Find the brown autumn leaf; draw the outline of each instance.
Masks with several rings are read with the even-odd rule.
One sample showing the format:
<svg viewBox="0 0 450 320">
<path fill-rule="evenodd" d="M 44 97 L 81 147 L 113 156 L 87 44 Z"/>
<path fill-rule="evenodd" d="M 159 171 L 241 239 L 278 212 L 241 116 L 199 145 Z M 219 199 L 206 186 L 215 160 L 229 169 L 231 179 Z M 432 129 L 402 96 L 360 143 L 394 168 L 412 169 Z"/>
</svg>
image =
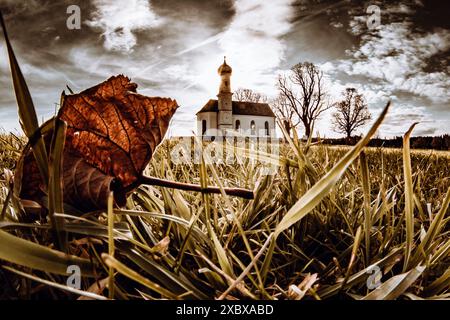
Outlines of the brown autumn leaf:
<svg viewBox="0 0 450 320">
<path fill-rule="evenodd" d="M 140 184 L 139 180 L 152 155 L 166 133 L 170 121 L 178 106 L 176 101 L 168 98 L 148 97 L 136 93 L 137 85 L 124 75 L 110 77 L 107 81 L 77 94 L 63 96 L 63 103 L 57 116 L 67 123 L 66 141 L 64 149 L 63 176 L 64 202 L 78 209 L 86 211 L 105 208 L 109 192 L 114 191 L 115 201 L 120 206 L 125 205 L 126 193 L 131 191 Z M 23 171 L 15 175 L 21 179 L 20 198 L 33 200 L 42 204 L 46 192 L 31 150 L 27 148 L 23 155 Z M 47 149 L 49 149 L 52 133 L 51 129 L 43 135 Z"/>
<path fill-rule="evenodd" d="M 99 85 L 77 94 L 66 96 L 62 107 L 58 116 L 68 124 L 66 146 L 68 151 L 83 158 L 89 163 L 108 175 L 112 175 L 120 180 L 125 188 L 137 181 L 143 170 L 148 163 L 157 146 L 164 137 L 173 114 L 178 107 L 176 101 L 166 98 L 147 97 L 136 93 L 136 84 L 130 82 L 128 78 L 121 75 L 109 79 Z"/>
</svg>

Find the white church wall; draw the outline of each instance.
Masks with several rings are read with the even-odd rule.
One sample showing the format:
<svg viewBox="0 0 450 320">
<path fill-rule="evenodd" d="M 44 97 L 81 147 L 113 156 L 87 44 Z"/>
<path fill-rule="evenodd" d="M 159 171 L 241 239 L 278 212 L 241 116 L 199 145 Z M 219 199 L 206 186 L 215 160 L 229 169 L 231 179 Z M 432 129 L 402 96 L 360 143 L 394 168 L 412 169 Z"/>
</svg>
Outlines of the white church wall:
<svg viewBox="0 0 450 320">
<path fill-rule="evenodd" d="M 207 128 L 207 132 L 217 128 L 217 113 L 215 112 L 203 112 L 197 115 L 197 135 L 202 135 L 202 121 L 206 119 Z M 215 133 L 210 134 L 215 136 Z"/>
<path fill-rule="evenodd" d="M 236 120 L 240 120 L 241 133 L 247 136 L 251 136 L 251 122 L 254 121 L 255 123 L 256 135 L 261 136 L 266 136 L 265 127 L 266 120 L 269 124 L 269 132 L 270 136 L 275 137 L 275 119 L 271 117 L 264 116 L 244 115 L 233 115 L 233 129 L 237 128 L 236 127 Z"/>
</svg>

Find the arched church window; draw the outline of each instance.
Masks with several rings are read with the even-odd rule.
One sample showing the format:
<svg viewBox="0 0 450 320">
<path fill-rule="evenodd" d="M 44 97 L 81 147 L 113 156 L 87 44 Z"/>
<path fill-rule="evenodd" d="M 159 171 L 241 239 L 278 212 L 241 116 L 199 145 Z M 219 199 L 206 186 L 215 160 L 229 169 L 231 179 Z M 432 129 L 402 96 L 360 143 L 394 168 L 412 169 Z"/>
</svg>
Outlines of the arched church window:
<svg viewBox="0 0 450 320">
<path fill-rule="evenodd" d="M 255 135 L 256 133 L 256 128 L 255 121 L 252 120 L 250 124 L 251 134 L 251 135 Z"/>
<path fill-rule="evenodd" d="M 202 120 L 202 135 L 206 135 L 205 134 L 207 130 L 207 122 L 206 120 Z"/>
<path fill-rule="evenodd" d="M 265 135 L 268 136 L 270 135 L 269 130 L 269 122 L 267 121 L 265 121 Z"/>
<path fill-rule="evenodd" d="M 239 130 L 240 132 L 241 126 L 240 120 L 236 120 L 235 124 L 235 128 L 238 132 Z"/>
</svg>

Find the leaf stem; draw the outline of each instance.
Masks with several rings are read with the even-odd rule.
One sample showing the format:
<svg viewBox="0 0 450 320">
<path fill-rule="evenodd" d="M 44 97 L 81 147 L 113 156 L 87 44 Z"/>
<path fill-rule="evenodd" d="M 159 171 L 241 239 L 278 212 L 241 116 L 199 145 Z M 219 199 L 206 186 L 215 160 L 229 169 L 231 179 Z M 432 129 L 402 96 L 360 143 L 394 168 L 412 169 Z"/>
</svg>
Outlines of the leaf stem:
<svg viewBox="0 0 450 320">
<path fill-rule="evenodd" d="M 189 191 L 193 191 L 205 193 L 214 193 L 219 194 L 221 193 L 220 188 L 210 186 L 203 188 L 199 185 L 193 184 L 183 183 L 156 178 L 154 177 L 142 176 L 140 180 L 140 184 L 144 184 L 165 187 Z M 239 197 L 247 199 L 254 199 L 254 194 L 252 190 L 245 189 L 241 188 L 224 188 L 224 190 L 227 195 Z"/>
</svg>

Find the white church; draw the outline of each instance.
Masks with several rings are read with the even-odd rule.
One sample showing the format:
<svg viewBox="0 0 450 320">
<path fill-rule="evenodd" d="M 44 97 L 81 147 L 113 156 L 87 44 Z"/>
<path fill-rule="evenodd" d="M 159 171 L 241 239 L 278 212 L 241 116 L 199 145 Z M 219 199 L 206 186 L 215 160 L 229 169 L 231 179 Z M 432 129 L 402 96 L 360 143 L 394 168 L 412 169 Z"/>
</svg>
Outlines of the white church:
<svg viewBox="0 0 450 320">
<path fill-rule="evenodd" d="M 218 72 L 221 78 L 221 82 L 217 96 L 218 100 L 212 99 L 207 102 L 197 114 L 197 135 L 203 136 L 230 135 L 250 137 L 275 137 L 275 115 L 267 103 L 256 103 L 248 101 L 232 101 L 231 80 L 232 69 L 224 60 L 223 64 L 219 67 Z"/>
</svg>

